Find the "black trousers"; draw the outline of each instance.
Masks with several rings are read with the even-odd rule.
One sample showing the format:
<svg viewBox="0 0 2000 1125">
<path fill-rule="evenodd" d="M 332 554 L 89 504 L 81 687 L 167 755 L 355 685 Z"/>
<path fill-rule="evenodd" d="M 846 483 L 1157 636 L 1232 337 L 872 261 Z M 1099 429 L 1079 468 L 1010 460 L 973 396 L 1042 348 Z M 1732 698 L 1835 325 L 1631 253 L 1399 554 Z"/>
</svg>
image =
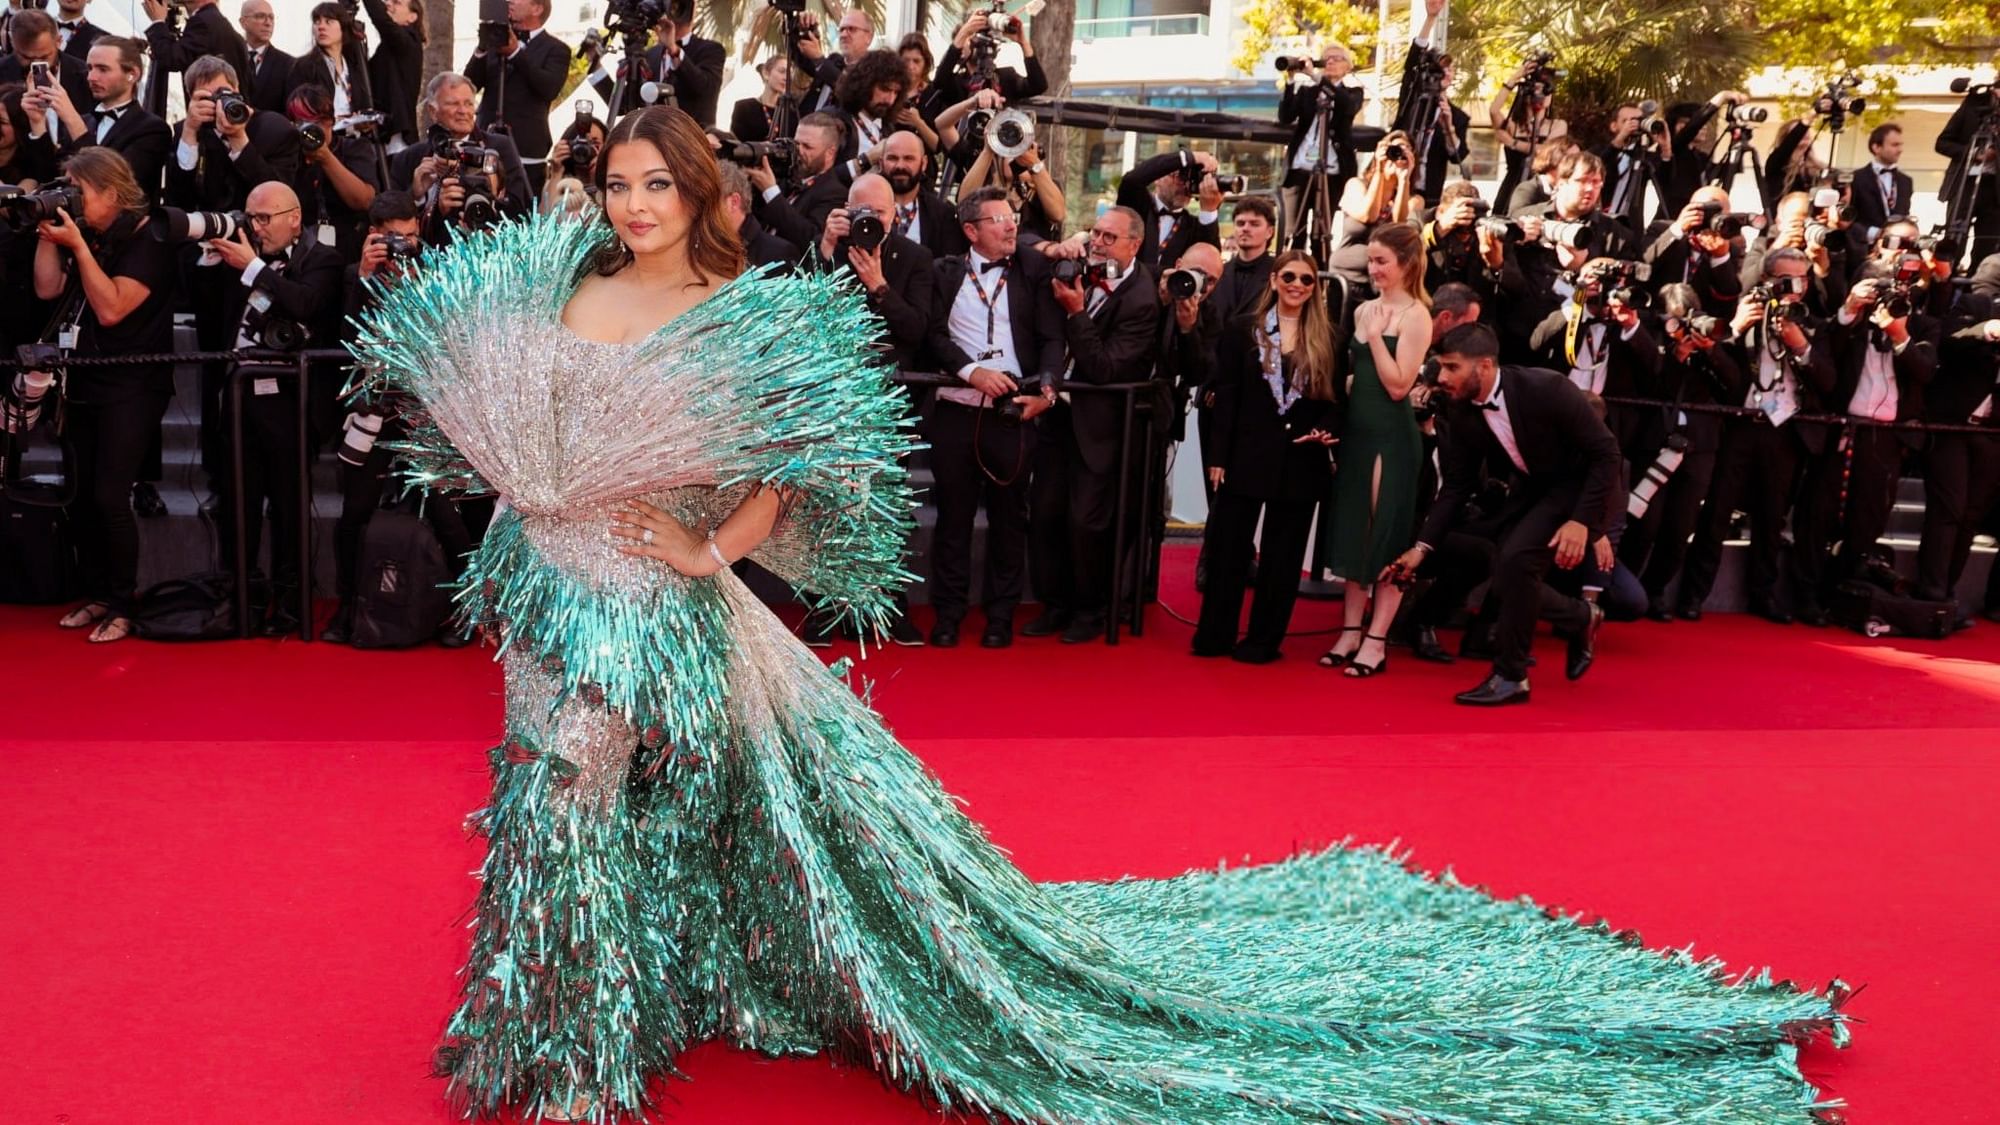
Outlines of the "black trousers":
<svg viewBox="0 0 2000 1125">
<path fill-rule="evenodd" d="M 1040 440 L 1039 423 L 1008 422 L 989 407 L 976 408 L 939 399 L 922 429 L 929 446 L 937 520 L 931 550 L 930 596 L 938 623 L 957 623 L 966 615 L 970 594 L 972 538 L 976 518 L 983 503 L 988 525 L 981 588 L 982 601 L 989 623 L 1010 623 L 1025 586 L 1030 478 Z"/>
<path fill-rule="evenodd" d="M 1620 559 L 1630 568 L 1640 568 L 1640 578 L 1649 600 L 1657 600 L 1681 570 L 1698 525 L 1702 503 L 1711 490 L 1719 455 L 1717 450 L 1688 451 L 1674 474 L 1654 496 L 1644 517 L 1628 526 L 1620 545 Z"/>
<path fill-rule="evenodd" d="M 1968 562 L 1972 542 L 2000 494 L 2000 433 L 1989 436 L 1949 432 L 1932 434 L 1932 443 L 1925 456 L 1925 511 L 1917 567 L 1917 596 L 1936 601 L 1952 599 Z"/>
<path fill-rule="evenodd" d="M 148 393 L 124 400 L 100 404 L 70 403 L 67 407 L 68 435 L 76 453 L 78 491 L 71 510 L 76 532 L 83 591 L 87 598 L 110 605 L 114 614 L 128 614 L 136 589 L 139 552 L 138 522 L 131 506 L 131 491 L 144 460 L 147 428 L 157 428 L 166 396 Z"/>
<path fill-rule="evenodd" d="M 1312 189 L 1314 174 L 1306 170 L 1289 169 L 1280 188 L 1280 199 L 1283 246 L 1288 249 L 1305 248 L 1310 234 L 1316 194 Z M 1350 177 L 1346 174 L 1328 174 L 1326 178 L 1329 213 L 1323 217 L 1327 227 L 1329 248 L 1337 241 L 1340 230 L 1338 207 L 1344 185 Z"/>
<path fill-rule="evenodd" d="M 250 572 L 256 573 L 267 508 L 271 534 L 270 575 L 275 586 L 273 601 L 278 604 L 281 590 L 296 590 L 302 574 L 297 536 L 306 513 L 301 509 L 297 391 L 290 388 L 294 380 L 289 372 L 279 372 L 280 392 L 261 395 L 253 394 L 257 375 L 244 375 L 242 436 L 244 523 L 242 529 Z M 226 457 L 216 471 L 223 570 L 235 568 L 234 485 L 229 461 Z M 221 438 L 228 449 L 227 402 Z"/>
<path fill-rule="evenodd" d="M 1784 520 L 1805 450 L 1796 433 L 1787 427 L 1774 427 L 1760 417 L 1736 417 L 1726 421 L 1705 509 L 1698 515 L 1695 536 L 1683 563 L 1678 602 L 1683 607 L 1701 607 L 1713 588 L 1734 511 L 1741 509 L 1749 514 L 1751 533 L 1746 586 L 1752 601 L 1775 604 Z"/>
<path fill-rule="evenodd" d="M 1574 489 L 1558 489 L 1526 501 L 1518 516 L 1504 520 L 1499 538 L 1489 598 L 1498 602 L 1492 635 L 1495 652 L 1493 671 L 1508 680 L 1525 680 L 1537 619 L 1547 619 L 1559 633 L 1573 633 L 1587 626 L 1590 610 L 1582 600 L 1556 592 L 1544 581 L 1554 563 L 1554 549 L 1548 543 L 1573 513 L 1578 496 Z"/>
<path fill-rule="evenodd" d="M 1803 604 L 1823 605 L 1832 587 L 1858 570 L 1863 560 L 1877 551 L 1876 542 L 1888 525 L 1906 446 L 1890 426 L 1857 425 L 1847 433 L 1847 441 L 1829 441 L 1826 449 L 1809 459 L 1795 514 L 1794 543 L 1790 569 L 1795 597 Z M 1838 560 L 1828 559 L 1834 544 L 1839 544 Z"/>
<path fill-rule="evenodd" d="M 1072 411 L 1067 403 L 1059 402 L 1037 419 L 1041 431 L 1029 496 L 1029 539 L 1030 567 L 1037 599 L 1046 607 L 1086 615 L 1104 613 L 1109 600 L 1118 473 L 1096 473 L 1085 464 L 1074 429 Z"/>
<path fill-rule="evenodd" d="M 1225 488 L 1217 492 L 1209 510 L 1206 538 L 1209 553 L 1206 582 L 1193 644 L 1197 652 L 1221 653 L 1237 645 L 1239 621 L 1253 555 L 1257 554 L 1256 532 L 1260 514 L 1263 520 L 1261 555 L 1248 629 L 1241 639 L 1243 649 L 1274 655 L 1282 644 L 1295 605 L 1306 548 L 1317 503 L 1311 500 L 1261 499 L 1239 495 Z"/>
</svg>

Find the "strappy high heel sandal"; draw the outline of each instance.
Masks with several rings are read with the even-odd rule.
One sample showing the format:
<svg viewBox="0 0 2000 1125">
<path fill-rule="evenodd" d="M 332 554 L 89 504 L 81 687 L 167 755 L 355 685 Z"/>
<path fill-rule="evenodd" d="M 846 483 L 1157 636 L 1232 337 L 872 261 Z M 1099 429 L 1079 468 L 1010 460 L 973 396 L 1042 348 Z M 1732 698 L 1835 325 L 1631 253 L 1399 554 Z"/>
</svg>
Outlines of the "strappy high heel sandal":
<svg viewBox="0 0 2000 1125">
<path fill-rule="evenodd" d="M 1340 668 L 1346 666 L 1352 659 L 1354 653 L 1340 654 L 1330 648 L 1318 658 L 1318 664 L 1323 667 L 1330 668 Z M 1362 627 L 1343 627 L 1338 630 L 1339 634 L 1356 633 L 1362 632 Z"/>
<path fill-rule="evenodd" d="M 1367 678 L 1386 671 L 1388 663 L 1387 637 L 1363 633 L 1363 644 L 1370 640 L 1381 641 L 1385 647 L 1381 659 L 1373 665 L 1361 664 L 1358 659 L 1358 649 L 1355 658 L 1350 658 L 1344 670 L 1346 676 L 1354 678 Z"/>
</svg>

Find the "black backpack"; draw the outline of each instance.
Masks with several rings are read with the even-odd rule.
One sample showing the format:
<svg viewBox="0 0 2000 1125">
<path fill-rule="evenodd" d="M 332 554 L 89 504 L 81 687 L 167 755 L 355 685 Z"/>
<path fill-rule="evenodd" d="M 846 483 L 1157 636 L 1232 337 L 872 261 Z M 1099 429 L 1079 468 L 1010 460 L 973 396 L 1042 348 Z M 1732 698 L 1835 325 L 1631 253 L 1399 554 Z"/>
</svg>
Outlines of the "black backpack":
<svg viewBox="0 0 2000 1125">
<path fill-rule="evenodd" d="M 422 644 L 434 638 L 452 612 L 451 595 L 446 585 L 452 578 L 441 544 L 426 520 L 404 505 L 374 511 L 364 532 L 356 569 L 357 577 L 350 632 L 352 646 L 358 648 L 398 648 Z"/>
<path fill-rule="evenodd" d="M 140 594 L 130 616 L 133 634 L 154 641 L 191 641 L 233 639 L 239 634 L 236 626 L 235 581 L 228 572 L 211 572 L 159 583 Z M 251 610 L 253 618 L 261 617 L 263 598 L 253 583 Z"/>
<path fill-rule="evenodd" d="M 78 561 L 66 508 L 23 500 L 12 490 L 0 492 L 0 604 L 55 604 L 70 600 L 78 594 Z"/>
</svg>

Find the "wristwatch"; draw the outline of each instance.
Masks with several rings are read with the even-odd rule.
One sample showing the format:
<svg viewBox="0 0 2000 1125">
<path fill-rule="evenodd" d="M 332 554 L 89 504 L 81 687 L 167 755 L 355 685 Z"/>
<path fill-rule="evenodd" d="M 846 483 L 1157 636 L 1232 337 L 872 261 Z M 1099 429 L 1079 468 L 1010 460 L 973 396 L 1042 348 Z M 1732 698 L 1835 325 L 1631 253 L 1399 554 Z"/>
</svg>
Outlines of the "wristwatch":
<svg viewBox="0 0 2000 1125">
<path fill-rule="evenodd" d="M 1030 175 L 1041 175 L 1045 170 L 1045 162 L 1039 160 L 1028 169 Z"/>
</svg>

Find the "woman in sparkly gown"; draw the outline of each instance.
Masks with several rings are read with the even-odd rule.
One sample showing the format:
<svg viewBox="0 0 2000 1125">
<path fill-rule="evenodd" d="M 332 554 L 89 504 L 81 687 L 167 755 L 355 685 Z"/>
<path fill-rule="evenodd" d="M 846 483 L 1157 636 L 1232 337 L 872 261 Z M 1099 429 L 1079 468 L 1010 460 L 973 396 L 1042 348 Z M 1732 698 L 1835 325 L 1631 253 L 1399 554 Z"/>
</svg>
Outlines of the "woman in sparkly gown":
<svg viewBox="0 0 2000 1125">
<path fill-rule="evenodd" d="M 619 121 L 600 164 L 605 214 L 591 223 L 547 218 L 470 237 L 382 296 L 355 348 L 375 390 L 400 390 L 418 404 L 402 454 L 410 481 L 497 491 L 505 507 L 470 564 L 462 599 L 503 637 L 507 733 L 492 752 L 493 798 L 472 820 L 488 839 L 463 990 L 437 1061 L 464 1113 L 610 1121 L 648 1112 L 681 1049 L 715 1037 L 768 1053 L 836 1052 L 947 1108 L 1036 1122 L 1804 1123 L 1818 1103 L 1792 1062 L 1798 1038 L 1843 1027 L 1835 996 L 1724 976 L 1718 964 L 1631 945 L 1600 928 L 1410 871 L 1384 850 L 1331 848 L 1272 865 L 1165 879 L 1036 885 L 1011 865 L 854 692 L 752 597 L 724 565 L 747 554 L 865 624 L 882 620 L 915 503 L 896 460 L 910 446 L 899 404 L 868 356 L 875 328 L 848 282 L 826 278 L 743 275 L 702 131 L 679 111 L 655 107 Z"/>
</svg>

